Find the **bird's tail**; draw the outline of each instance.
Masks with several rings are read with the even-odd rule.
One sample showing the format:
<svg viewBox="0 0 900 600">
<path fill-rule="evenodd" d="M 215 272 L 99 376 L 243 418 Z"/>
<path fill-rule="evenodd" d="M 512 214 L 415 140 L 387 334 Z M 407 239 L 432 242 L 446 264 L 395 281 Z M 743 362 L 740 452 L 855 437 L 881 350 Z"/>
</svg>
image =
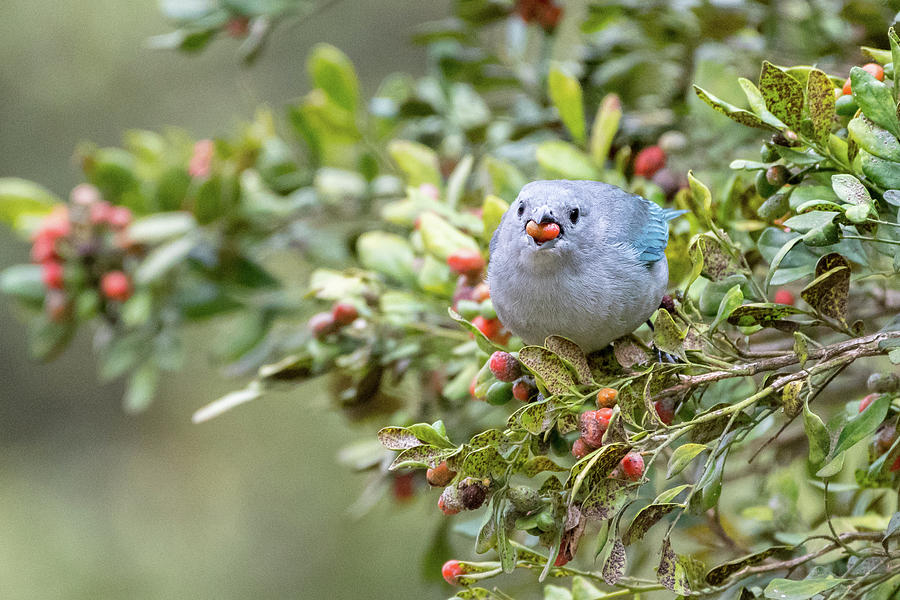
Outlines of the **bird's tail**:
<svg viewBox="0 0 900 600">
<path fill-rule="evenodd" d="M 667 208 L 664 208 L 662 216 L 665 221 L 673 220 L 686 213 L 690 211 L 686 210 L 679 210 Z"/>
</svg>

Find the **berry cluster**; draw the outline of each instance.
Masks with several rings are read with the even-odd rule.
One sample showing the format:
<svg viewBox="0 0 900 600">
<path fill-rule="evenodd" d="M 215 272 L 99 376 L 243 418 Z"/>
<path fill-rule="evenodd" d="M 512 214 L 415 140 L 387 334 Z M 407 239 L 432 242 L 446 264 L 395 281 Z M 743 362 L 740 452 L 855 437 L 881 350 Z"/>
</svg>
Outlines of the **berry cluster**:
<svg viewBox="0 0 900 600">
<path fill-rule="evenodd" d="M 129 240 L 126 231 L 132 220 L 131 211 L 125 207 L 112 205 L 102 200 L 97 188 L 87 183 L 72 189 L 69 205 L 57 207 L 39 224 L 32 237 L 31 260 L 42 267 L 42 279 L 46 288 L 45 307 L 48 318 L 58 323 L 70 319 L 74 300 L 78 299 L 78 315 L 87 319 L 99 303 L 95 290 L 99 289 L 106 302 L 123 302 L 132 295 L 132 283 L 124 268 L 125 257 L 136 249 Z"/>
<path fill-rule="evenodd" d="M 597 400 L 598 410 L 589 410 L 582 413 L 579 420 L 580 430 L 580 437 L 572 444 L 571 454 L 580 460 L 603 445 L 603 437 L 608 429 L 613 416 L 618 394 L 616 390 L 609 388 L 603 388 L 597 392 Z M 637 481 L 643 476 L 644 468 L 643 458 L 639 453 L 631 452 L 625 456 L 611 476 L 622 476 L 633 481 Z M 654 406 L 661 421 L 667 424 L 671 423 L 674 415 L 671 405 L 657 401 Z"/>
<path fill-rule="evenodd" d="M 858 106 L 856 101 L 852 94 L 851 78 L 848 77 L 841 88 L 835 88 L 835 94 L 836 98 L 835 105 L 835 109 L 838 115 L 845 116 L 852 116 L 857 112 Z M 860 67 L 881 82 L 885 77 L 885 71 L 883 67 L 876 63 L 868 63 Z"/>
<path fill-rule="evenodd" d="M 501 405 L 505 404 L 514 398 L 522 402 L 529 402 L 538 400 L 540 396 L 533 378 L 523 373 L 520 363 L 514 354 L 503 351 L 495 351 L 473 380 L 470 389 L 470 393 L 475 399 L 483 400 L 492 405 Z"/>
</svg>

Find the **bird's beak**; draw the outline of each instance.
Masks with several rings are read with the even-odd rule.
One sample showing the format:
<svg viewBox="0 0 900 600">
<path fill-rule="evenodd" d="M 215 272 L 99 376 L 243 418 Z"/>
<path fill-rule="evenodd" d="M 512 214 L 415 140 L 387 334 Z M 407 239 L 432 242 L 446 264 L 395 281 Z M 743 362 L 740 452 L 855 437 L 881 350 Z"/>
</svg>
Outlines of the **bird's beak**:
<svg viewBox="0 0 900 600">
<path fill-rule="evenodd" d="M 534 239 L 535 243 L 540 245 L 555 239 L 560 235 L 561 231 L 559 224 L 552 222 L 544 222 L 538 223 L 533 220 L 529 220 L 526 225 L 526 233 Z"/>
</svg>

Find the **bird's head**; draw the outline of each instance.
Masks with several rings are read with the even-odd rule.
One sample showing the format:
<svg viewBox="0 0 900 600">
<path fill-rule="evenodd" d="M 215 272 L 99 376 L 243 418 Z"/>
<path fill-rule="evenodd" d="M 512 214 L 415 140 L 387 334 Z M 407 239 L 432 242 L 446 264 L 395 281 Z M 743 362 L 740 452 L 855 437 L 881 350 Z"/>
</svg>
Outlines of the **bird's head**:
<svg viewBox="0 0 900 600">
<path fill-rule="evenodd" d="M 537 181 L 525 185 L 504 216 L 492 242 L 492 252 L 499 246 L 513 258 L 534 263 L 555 262 L 577 251 L 586 249 L 591 240 L 592 197 L 582 189 L 587 182 L 555 181 Z"/>
</svg>

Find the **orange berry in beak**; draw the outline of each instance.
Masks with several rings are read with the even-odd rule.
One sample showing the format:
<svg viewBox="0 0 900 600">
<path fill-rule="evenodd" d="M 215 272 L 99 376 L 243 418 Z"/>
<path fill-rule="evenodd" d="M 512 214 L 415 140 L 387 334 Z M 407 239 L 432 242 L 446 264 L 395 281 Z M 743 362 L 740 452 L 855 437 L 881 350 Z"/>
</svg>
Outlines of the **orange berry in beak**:
<svg viewBox="0 0 900 600">
<path fill-rule="evenodd" d="M 534 220 L 530 220 L 526 226 L 526 233 L 534 239 L 538 243 L 543 243 L 555 239 L 560 235 L 560 228 L 558 224 L 554 223 L 542 223 L 538 224 Z"/>
</svg>

